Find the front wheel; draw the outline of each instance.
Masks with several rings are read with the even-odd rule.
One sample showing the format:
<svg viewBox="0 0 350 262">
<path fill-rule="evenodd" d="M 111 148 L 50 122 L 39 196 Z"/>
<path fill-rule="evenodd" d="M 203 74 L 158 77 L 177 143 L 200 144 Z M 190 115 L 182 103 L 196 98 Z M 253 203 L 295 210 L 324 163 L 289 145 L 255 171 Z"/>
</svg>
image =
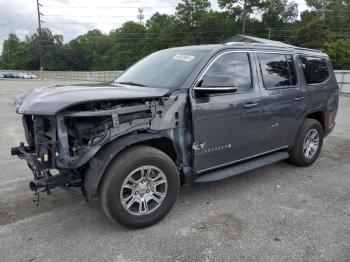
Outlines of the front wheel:
<svg viewBox="0 0 350 262">
<path fill-rule="evenodd" d="M 298 133 L 294 146 L 290 152 L 290 162 L 291 162 L 299 166 L 308 166 L 315 162 L 319 155 L 322 147 L 323 141 L 323 129 L 320 123 L 316 120 L 307 118 L 303 123 Z"/>
<path fill-rule="evenodd" d="M 178 193 L 180 181 L 177 169 L 171 158 L 160 150 L 147 146 L 135 146 L 123 152 L 116 158 L 112 162 L 106 172 L 100 188 L 100 202 L 105 213 L 113 222 L 117 222 L 125 226 L 137 228 L 144 227 L 154 224 L 167 215 L 175 202 Z"/>
</svg>

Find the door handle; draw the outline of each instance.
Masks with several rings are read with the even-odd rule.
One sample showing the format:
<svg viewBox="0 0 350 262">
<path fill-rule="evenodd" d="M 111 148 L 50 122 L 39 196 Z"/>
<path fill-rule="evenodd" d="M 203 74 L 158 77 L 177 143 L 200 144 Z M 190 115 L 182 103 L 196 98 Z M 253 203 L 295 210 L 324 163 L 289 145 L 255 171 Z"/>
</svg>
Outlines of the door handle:
<svg viewBox="0 0 350 262">
<path fill-rule="evenodd" d="M 243 107 L 246 108 L 252 108 L 257 106 L 260 104 L 257 102 L 248 102 L 244 104 Z"/>
<path fill-rule="evenodd" d="M 298 97 L 296 97 L 292 100 L 296 101 L 300 101 L 304 99 L 304 97 L 296 96 Z"/>
</svg>

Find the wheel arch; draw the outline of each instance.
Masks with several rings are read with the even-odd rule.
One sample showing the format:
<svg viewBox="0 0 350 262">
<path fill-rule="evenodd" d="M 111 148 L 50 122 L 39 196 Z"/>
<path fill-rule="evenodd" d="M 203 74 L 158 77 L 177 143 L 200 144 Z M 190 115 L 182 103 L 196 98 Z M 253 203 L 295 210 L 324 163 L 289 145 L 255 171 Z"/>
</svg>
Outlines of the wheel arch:
<svg viewBox="0 0 350 262">
<path fill-rule="evenodd" d="M 293 137 L 291 138 L 290 145 L 291 148 L 294 147 L 297 136 L 302 126 L 305 119 L 313 119 L 319 122 L 321 125 L 324 132 L 326 129 L 326 120 L 327 122 L 326 114 L 326 110 L 321 108 L 319 108 L 305 113 L 304 117 L 301 118 L 297 128 L 297 131 Z"/>
<path fill-rule="evenodd" d="M 326 122 L 327 120 L 325 110 L 315 110 L 317 111 L 310 112 L 304 117 L 307 118 L 313 119 L 319 122 L 323 128 L 323 132 L 326 128 Z"/>
<path fill-rule="evenodd" d="M 162 133 L 134 133 L 119 138 L 107 144 L 102 148 L 98 152 L 88 163 L 88 165 L 84 173 L 83 191 L 87 199 L 87 200 L 91 200 L 97 196 L 98 189 L 106 169 L 107 169 L 113 159 L 120 153 L 126 149 L 132 146 L 139 145 L 147 145 L 156 148 L 165 153 L 173 160 L 175 164 L 178 164 L 180 155 L 173 142 L 166 134 Z"/>
</svg>

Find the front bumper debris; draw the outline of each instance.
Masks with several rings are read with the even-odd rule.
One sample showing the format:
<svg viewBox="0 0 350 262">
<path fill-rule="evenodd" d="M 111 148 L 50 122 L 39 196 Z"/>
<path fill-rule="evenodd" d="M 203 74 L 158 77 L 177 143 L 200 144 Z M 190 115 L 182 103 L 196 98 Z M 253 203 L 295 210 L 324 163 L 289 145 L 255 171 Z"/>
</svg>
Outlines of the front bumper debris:
<svg viewBox="0 0 350 262">
<path fill-rule="evenodd" d="M 60 172 L 58 175 L 52 175 L 49 169 L 44 169 L 40 158 L 36 157 L 35 153 L 31 152 L 30 148 L 24 145 L 24 143 L 20 143 L 20 146 L 11 148 L 11 155 L 17 155 L 21 159 L 25 159 L 29 167 L 32 171 L 34 176 L 34 180 L 29 183 L 30 189 L 35 192 L 36 197 L 34 201 L 37 205 L 39 202 L 39 193 L 44 192 L 50 194 L 52 189 L 56 187 L 66 187 L 68 182 L 69 173 Z"/>
</svg>

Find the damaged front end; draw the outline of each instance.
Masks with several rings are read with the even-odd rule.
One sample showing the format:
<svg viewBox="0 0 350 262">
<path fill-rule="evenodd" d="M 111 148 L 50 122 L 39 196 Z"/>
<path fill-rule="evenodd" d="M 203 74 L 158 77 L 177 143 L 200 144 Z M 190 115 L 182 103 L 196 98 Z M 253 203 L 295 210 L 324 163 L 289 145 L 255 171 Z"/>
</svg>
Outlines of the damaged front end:
<svg viewBox="0 0 350 262">
<path fill-rule="evenodd" d="M 57 133 L 58 133 L 56 117 L 52 116 L 22 115 L 23 123 L 27 145 L 25 145 L 22 141 L 19 146 L 11 148 L 11 155 L 17 155 L 20 159 L 24 159 L 34 175 L 34 180 L 30 182 L 29 186 L 31 190 L 36 192 L 37 197 L 39 192 L 45 192 L 50 194 L 50 190 L 58 186 L 73 190 L 74 188 L 76 193 L 81 185 L 81 179 L 77 169 L 70 169 L 69 166 L 60 168 L 58 164 L 59 155 Z"/>
<path fill-rule="evenodd" d="M 22 142 L 18 147 L 11 148 L 11 154 L 16 155 L 20 158 L 25 160 L 32 171 L 34 175 L 34 181 L 30 182 L 30 188 L 34 191 L 44 191 L 49 193 L 51 189 L 59 185 L 63 185 L 63 181 L 66 180 L 67 174 L 65 173 L 55 176 L 54 177 L 50 171 L 55 168 L 55 154 L 52 152 L 56 152 L 56 122 L 55 117 L 47 117 L 39 116 L 23 115 L 22 119 L 27 145 Z"/>
<path fill-rule="evenodd" d="M 186 101 L 184 93 L 183 95 L 164 96 L 159 98 L 99 101 L 80 103 L 67 107 L 53 115 L 28 114 L 23 111 L 23 124 L 27 145 L 23 143 L 11 149 L 11 154 L 25 160 L 34 175 L 34 180 L 29 184 L 32 191 L 50 193 L 50 190 L 56 187 L 60 187 L 76 193 L 84 193 L 84 175 L 90 161 L 102 147 L 118 138 L 131 133 L 154 133 L 166 131 L 171 140 L 178 141 L 174 136 L 179 136 L 181 132 L 175 132 L 178 128 L 179 108 L 183 107 Z M 17 112 L 21 113 L 20 105 L 17 105 Z M 182 97 L 180 102 L 178 97 Z"/>
</svg>

